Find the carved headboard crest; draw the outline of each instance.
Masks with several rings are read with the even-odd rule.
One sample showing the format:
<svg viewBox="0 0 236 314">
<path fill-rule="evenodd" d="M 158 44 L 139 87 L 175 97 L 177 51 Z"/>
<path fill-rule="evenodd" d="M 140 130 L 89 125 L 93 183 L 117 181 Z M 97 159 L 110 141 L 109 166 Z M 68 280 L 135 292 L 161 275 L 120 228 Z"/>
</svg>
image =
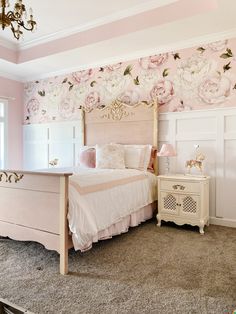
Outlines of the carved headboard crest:
<svg viewBox="0 0 236 314">
<path fill-rule="evenodd" d="M 157 102 L 153 101 L 149 103 L 146 101 L 144 101 L 131 105 L 125 103 L 120 101 L 121 100 L 116 99 L 110 104 L 99 110 L 103 112 L 101 116 L 102 119 L 113 120 L 119 121 L 126 117 L 135 115 L 135 110 L 131 110 L 136 108 L 139 106 L 144 106 L 148 108 L 154 107 L 156 105 L 157 107 Z"/>
</svg>

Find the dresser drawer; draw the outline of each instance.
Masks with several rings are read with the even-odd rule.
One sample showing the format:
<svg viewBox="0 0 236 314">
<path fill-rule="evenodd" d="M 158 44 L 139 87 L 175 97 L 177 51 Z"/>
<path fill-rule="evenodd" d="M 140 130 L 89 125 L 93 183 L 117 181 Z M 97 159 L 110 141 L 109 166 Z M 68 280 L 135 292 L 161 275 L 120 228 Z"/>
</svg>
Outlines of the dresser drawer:
<svg viewBox="0 0 236 314">
<path fill-rule="evenodd" d="M 169 191 L 183 193 L 183 192 L 192 193 L 200 193 L 200 184 L 197 182 L 190 182 L 178 181 L 160 180 L 160 189 Z"/>
</svg>

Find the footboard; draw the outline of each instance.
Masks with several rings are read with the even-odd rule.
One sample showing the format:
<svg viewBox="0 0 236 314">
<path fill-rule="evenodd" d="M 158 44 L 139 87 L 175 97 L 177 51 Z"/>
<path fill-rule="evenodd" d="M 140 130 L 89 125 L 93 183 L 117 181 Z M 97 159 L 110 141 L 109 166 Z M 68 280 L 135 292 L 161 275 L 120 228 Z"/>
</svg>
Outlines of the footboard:
<svg viewBox="0 0 236 314">
<path fill-rule="evenodd" d="M 60 274 L 68 274 L 68 224 L 67 220 L 68 204 L 68 184 L 70 173 L 55 173 L 20 171 L 4 170 L 0 170 L 0 236 L 7 237 L 17 240 L 34 241 L 41 243 L 48 249 L 57 251 L 60 255 Z"/>
</svg>

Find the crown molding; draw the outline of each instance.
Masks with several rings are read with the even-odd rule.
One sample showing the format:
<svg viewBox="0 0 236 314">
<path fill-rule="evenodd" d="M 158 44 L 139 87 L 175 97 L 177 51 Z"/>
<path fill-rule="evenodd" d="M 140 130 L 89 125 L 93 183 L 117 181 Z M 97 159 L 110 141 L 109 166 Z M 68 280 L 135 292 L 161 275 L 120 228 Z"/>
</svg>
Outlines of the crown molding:
<svg viewBox="0 0 236 314">
<path fill-rule="evenodd" d="M 3 78 L 15 81 L 24 83 L 25 81 L 26 80 L 21 77 L 11 73 L 5 72 L 0 71 L 0 77 Z"/>
<path fill-rule="evenodd" d="M 36 39 L 25 42 L 17 44 L 18 50 L 23 50 L 31 48 L 35 46 L 47 43 L 51 41 L 57 40 L 63 38 L 91 29 L 123 19 L 132 16 L 137 15 L 142 13 L 153 9 L 171 4 L 179 0 L 153 0 L 148 2 L 132 7 L 104 17 L 96 19 L 83 25 L 78 26 L 70 28 L 53 33 L 49 35 L 46 35 Z"/>
<path fill-rule="evenodd" d="M 2 47 L 15 51 L 19 50 L 18 49 L 18 44 L 11 42 L 11 41 L 4 38 L 0 38 L 0 48 L 2 45 Z"/>
<path fill-rule="evenodd" d="M 104 61 L 100 62 L 93 62 L 85 64 L 82 66 L 72 67 L 57 71 L 54 71 L 46 74 L 35 76 L 28 76 L 23 79 L 24 82 L 49 78 L 55 76 L 66 75 L 77 71 L 84 70 L 90 68 L 95 68 L 104 66 L 112 64 L 119 62 L 126 62 L 130 60 L 134 60 L 140 58 L 145 57 L 156 54 L 175 51 L 193 47 L 206 44 L 220 40 L 230 39 L 236 37 L 236 28 L 218 33 L 209 34 L 201 36 L 178 42 L 171 44 L 159 46 L 158 47 L 144 50 L 140 50 L 119 56 L 108 58 Z"/>
</svg>

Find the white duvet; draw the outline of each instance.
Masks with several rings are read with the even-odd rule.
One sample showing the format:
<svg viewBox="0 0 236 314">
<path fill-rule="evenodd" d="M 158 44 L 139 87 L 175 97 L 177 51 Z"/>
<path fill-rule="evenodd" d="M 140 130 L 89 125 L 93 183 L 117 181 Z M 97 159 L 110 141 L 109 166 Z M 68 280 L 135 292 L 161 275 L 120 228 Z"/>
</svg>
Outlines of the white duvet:
<svg viewBox="0 0 236 314">
<path fill-rule="evenodd" d="M 156 200 L 156 176 L 150 173 L 132 169 L 80 169 L 77 173 L 70 177 L 69 194 L 69 208 L 68 217 L 70 230 L 72 234 L 73 245 L 76 250 L 84 250 L 93 239 L 99 232 L 120 221 L 121 219 Z"/>
</svg>

